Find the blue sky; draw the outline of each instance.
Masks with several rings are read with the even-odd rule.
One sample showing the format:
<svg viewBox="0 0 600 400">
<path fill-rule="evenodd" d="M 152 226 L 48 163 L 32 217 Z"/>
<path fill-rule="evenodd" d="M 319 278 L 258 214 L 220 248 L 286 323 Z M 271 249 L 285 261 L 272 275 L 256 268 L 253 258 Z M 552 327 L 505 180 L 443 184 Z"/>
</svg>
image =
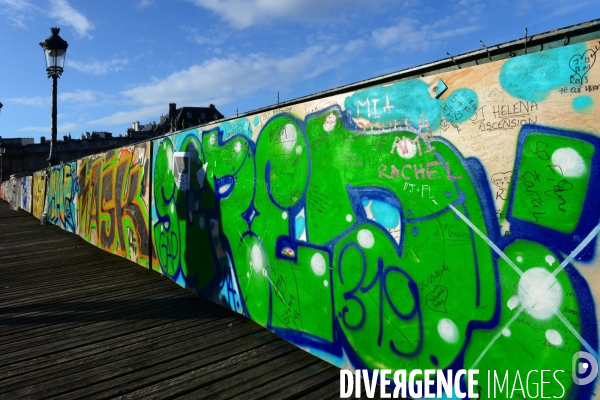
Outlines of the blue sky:
<svg viewBox="0 0 600 400">
<path fill-rule="evenodd" d="M 107 131 L 121 135 L 135 121 L 148 124 L 168 112 L 168 102 L 176 102 L 178 106 L 206 106 L 213 102 L 226 117 L 270 105 L 277 102 L 277 91 L 283 101 L 444 58 L 447 51 L 454 55 L 481 48 L 480 39 L 488 46 L 524 37 L 525 26 L 531 35 L 587 21 L 600 17 L 600 0 L 567 1 L 561 0 L 488 1 L 470 0 L 424 1 L 364 0 L 167 0 L 0 0 L 0 101 L 4 104 L 0 116 L 0 137 L 49 137 L 51 81 L 46 77 L 43 52 L 38 43 L 49 37 L 51 26 L 61 27 L 60 35 L 69 43 L 63 77 L 59 80 L 58 137 L 69 134 L 74 138 L 86 131 Z"/>
</svg>

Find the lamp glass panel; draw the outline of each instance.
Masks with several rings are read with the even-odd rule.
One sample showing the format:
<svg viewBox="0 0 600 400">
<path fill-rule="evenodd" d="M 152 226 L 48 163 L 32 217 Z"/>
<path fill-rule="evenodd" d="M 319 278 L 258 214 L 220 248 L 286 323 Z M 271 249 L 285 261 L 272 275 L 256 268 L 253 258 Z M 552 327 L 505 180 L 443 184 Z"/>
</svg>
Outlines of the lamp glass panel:
<svg viewBox="0 0 600 400">
<path fill-rule="evenodd" d="M 63 68 L 64 66 L 66 51 L 61 49 L 46 49 L 45 51 L 47 68 L 57 68 L 55 67 Z"/>
</svg>

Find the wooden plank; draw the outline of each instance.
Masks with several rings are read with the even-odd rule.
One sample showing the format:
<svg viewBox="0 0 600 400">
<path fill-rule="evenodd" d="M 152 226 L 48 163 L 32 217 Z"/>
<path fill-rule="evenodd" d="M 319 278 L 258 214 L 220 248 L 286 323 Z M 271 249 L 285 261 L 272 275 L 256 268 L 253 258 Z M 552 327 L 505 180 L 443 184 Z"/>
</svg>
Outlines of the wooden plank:
<svg viewBox="0 0 600 400">
<path fill-rule="evenodd" d="M 104 397 L 113 397 L 143 386 L 159 382 L 189 371 L 195 368 L 206 367 L 212 364 L 250 351 L 258 347 L 267 345 L 281 340 L 274 335 L 264 330 L 260 330 L 255 334 L 195 353 L 181 356 L 179 358 L 136 371 L 110 380 L 88 386 L 79 390 L 73 391 L 57 397 L 57 399 L 68 399 L 73 397 L 96 395 Z"/>
<path fill-rule="evenodd" d="M 217 382 L 223 379 L 241 374 L 261 364 L 281 357 L 290 355 L 301 350 L 285 341 L 281 340 L 277 340 L 260 347 L 205 367 L 198 367 L 185 373 L 172 378 L 164 379 L 159 382 L 149 385 L 127 394 L 120 393 L 122 399 L 157 399 L 170 398 L 184 394 L 198 389 L 206 385 Z M 134 388 L 127 388 L 126 391 L 129 392 Z"/>
<path fill-rule="evenodd" d="M 21 315 L 4 318 L 0 318 L 0 325 L 11 325 L 11 328 L 2 329 L 3 335 L 0 337 L 4 346 L 12 342 L 7 336 L 21 337 L 25 335 L 32 335 L 38 337 L 64 330 L 75 323 L 79 326 L 89 325 L 85 322 L 93 323 L 103 318 L 104 314 L 117 311 L 131 305 L 131 301 L 135 301 L 139 304 L 140 299 L 124 297 L 123 295 L 130 293 L 130 288 L 125 287 L 119 292 L 115 293 L 111 291 L 106 293 L 106 298 L 94 300 L 90 299 L 83 303 L 67 305 L 67 312 L 60 312 L 61 309 L 52 308 L 46 313 L 35 313 L 31 315 Z M 164 301 L 160 302 L 152 301 L 144 309 L 150 308 L 157 312 L 161 309 L 156 307 L 163 304 L 168 306 L 168 302 L 172 302 L 180 296 L 162 288 L 158 288 L 153 283 L 140 289 L 137 294 L 141 296 L 147 293 L 155 295 L 165 293 Z"/>
<path fill-rule="evenodd" d="M 72 323 L 73 327 L 64 331 L 59 335 L 52 333 L 40 335 L 4 345 L 0 345 L 0 365 L 15 359 L 21 359 L 31 352 L 31 348 L 36 348 L 36 352 L 44 352 L 49 353 L 70 348 L 93 337 L 87 335 L 92 332 L 97 333 L 104 331 L 108 334 L 115 328 L 125 323 L 134 322 L 142 318 L 160 318 L 163 308 L 174 309 L 177 303 L 169 302 L 167 297 L 177 296 L 168 293 L 165 297 L 154 299 L 159 301 L 147 300 L 128 305 L 119 306 L 112 310 L 107 310 L 97 315 L 92 314 Z M 81 322 L 91 322 L 86 324 Z"/>
<path fill-rule="evenodd" d="M 26 379 L 28 373 L 39 373 L 40 369 L 45 372 L 49 371 L 49 367 L 57 367 L 61 364 L 65 364 L 72 361 L 98 354 L 108 355 L 110 351 L 122 352 L 133 346 L 146 346 L 149 340 L 155 339 L 160 341 L 162 337 L 172 335 L 174 327 L 179 332 L 190 327 L 195 327 L 222 318 L 221 310 L 215 309 L 196 311 L 188 307 L 171 314 L 178 320 L 176 325 L 170 320 L 151 320 L 139 322 L 121 331 L 115 331 L 114 337 L 105 336 L 102 342 L 89 344 L 52 354 L 21 361 L 2 368 L 0 372 L 0 382 L 9 382 L 13 376 L 17 378 L 12 380 Z"/>
<path fill-rule="evenodd" d="M 218 316 L 202 323 L 192 324 L 185 329 L 162 337 L 141 337 L 139 341 L 126 346 L 110 350 L 104 353 L 98 353 L 85 357 L 75 359 L 58 366 L 31 373 L 24 377 L 30 385 L 57 380 L 65 376 L 75 375 L 82 376 L 93 374 L 99 370 L 113 370 L 121 365 L 128 365 L 131 358 L 139 359 L 152 351 L 164 356 L 173 356 L 172 352 L 161 351 L 162 348 L 177 347 L 181 340 L 189 339 L 199 332 L 218 332 L 225 329 L 232 323 L 232 319 Z M 6 393 L 19 389 L 22 385 L 23 379 L 12 379 L 2 383 L 0 393 Z M 85 371 L 94 369 L 89 374 Z M 156 356 L 153 360 L 161 360 Z"/>
<path fill-rule="evenodd" d="M 262 386 L 257 386 L 237 396 L 239 398 L 263 398 L 280 399 L 282 395 L 292 398 L 308 393 L 314 389 L 326 384 L 330 383 L 337 379 L 339 382 L 339 368 L 336 367 L 324 361 L 318 361 L 318 362 L 287 375 L 282 376 L 278 379 L 273 380 Z"/>
<path fill-rule="evenodd" d="M 266 385 L 280 377 L 290 374 L 314 364 L 319 361 L 315 357 L 303 351 L 297 351 L 293 360 L 283 357 L 262 364 L 242 375 L 233 376 L 213 383 L 185 394 L 179 397 L 181 399 L 229 399 L 235 396 L 243 394 L 257 387 L 261 387 Z"/>
<path fill-rule="evenodd" d="M 237 329 L 228 329 L 226 324 L 224 329 L 213 330 L 209 327 L 184 335 L 175 335 L 168 346 L 143 352 L 133 357 L 111 363 L 109 369 L 102 365 L 80 371 L 48 381 L 33 384 L 16 391 L 7 393 L 10 398 L 15 399 L 23 397 L 27 398 L 31 395 L 40 392 L 45 396 L 54 396 L 70 392 L 76 389 L 85 387 L 95 382 L 99 382 L 120 376 L 130 372 L 166 361 L 176 359 L 180 356 L 205 349 L 210 349 L 219 344 L 227 343 L 239 338 L 258 332 L 265 334 L 261 327 L 250 321 L 237 324 Z M 201 342 L 193 339 L 203 334 Z M 161 342 L 159 346 L 166 344 Z"/>
</svg>

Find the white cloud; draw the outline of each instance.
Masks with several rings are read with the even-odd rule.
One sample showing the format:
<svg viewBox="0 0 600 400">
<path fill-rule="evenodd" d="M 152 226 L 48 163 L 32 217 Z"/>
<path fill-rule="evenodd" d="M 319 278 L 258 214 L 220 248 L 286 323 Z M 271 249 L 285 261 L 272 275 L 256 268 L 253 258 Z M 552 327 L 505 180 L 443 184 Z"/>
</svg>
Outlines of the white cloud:
<svg viewBox="0 0 600 400">
<path fill-rule="evenodd" d="M 337 66 L 347 60 L 348 55 L 343 53 L 340 45 L 337 50 L 327 54 L 326 48 L 319 46 L 312 46 L 297 54 L 286 58 L 276 58 L 261 54 L 251 54 L 245 57 L 233 56 L 226 58 L 214 58 L 172 74 L 163 79 L 154 78 L 151 82 L 134 87 L 120 93 L 132 103 L 144 106 L 135 110 L 118 112 L 112 115 L 87 123 L 94 125 L 113 125 L 154 118 L 167 111 L 168 103 L 173 102 L 190 106 L 205 106 L 210 103 L 222 105 L 230 103 L 234 98 L 246 95 L 261 89 L 270 88 L 275 92 L 284 89 L 290 82 L 309 79 Z"/>
<path fill-rule="evenodd" d="M 87 122 L 88 125 L 114 125 L 130 123 L 137 121 L 142 121 L 150 119 L 156 119 L 158 115 L 163 114 L 168 110 L 168 106 L 166 102 L 165 104 L 146 107 L 130 111 L 121 111 L 110 116 Z"/>
<path fill-rule="evenodd" d="M 245 28 L 255 24 L 266 23 L 286 19 L 298 19 L 312 22 L 316 21 L 332 23 L 332 18 L 340 19 L 347 10 L 355 10 L 361 8 L 372 7 L 381 0 L 372 0 L 368 2 L 361 0 L 246 0 L 189 0 L 196 5 L 213 11 L 235 28 Z"/>
<path fill-rule="evenodd" d="M 101 93 L 90 90 L 77 90 L 73 92 L 63 92 L 58 94 L 58 100 L 61 102 L 72 102 L 80 104 L 85 103 L 93 103 L 97 102 Z"/>
<path fill-rule="evenodd" d="M 57 127 L 58 136 L 65 134 L 78 128 L 78 125 L 74 123 L 67 123 L 63 124 L 59 124 Z M 50 126 L 45 126 L 41 127 L 37 126 L 32 126 L 28 127 L 24 127 L 17 130 L 20 132 L 41 132 L 50 134 Z"/>
<path fill-rule="evenodd" d="M 45 97 L 41 96 L 36 96 L 34 97 L 23 97 L 8 99 L 8 103 L 9 102 L 25 106 L 29 106 L 38 107 L 46 106 L 50 107 L 50 96 Z"/>
<path fill-rule="evenodd" d="M 556 10 L 553 13 L 543 18 L 543 20 L 550 19 L 559 16 L 565 15 L 573 12 L 581 8 L 596 4 L 596 1 L 583 1 L 575 3 L 569 1 L 561 0 L 557 0 L 555 1 L 549 1 L 543 5 L 547 8 Z"/>
<path fill-rule="evenodd" d="M 148 7 L 156 5 L 154 0 L 140 0 L 138 4 L 138 8 L 143 8 L 141 9 Z"/>
<path fill-rule="evenodd" d="M 121 59 L 116 58 L 114 59 L 105 61 L 101 61 L 93 59 L 89 60 L 86 62 L 82 62 L 74 60 L 67 60 L 66 62 L 68 67 L 72 67 L 81 72 L 92 75 L 104 75 L 110 72 L 114 72 L 122 70 L 125 66 L 129 64 L 129 60 L 127 58 Z"/>
<path fill-rule="evenodd" d="M 357 51 L 363 48 L 367 44 L 366 40 L 362 39 L 356 39 L 350 41 L 345 44 L 343 48 L 344 52 L 348 53 L 352 53 Z"/>
<path fill-rule="evenodd" d="M 0 14 L 8 19 L 13 25 L 21 28 L 25 28 L 25 21 L 29 16 L 29 12 L 35 9 L 33 5 L 27 1 L 23 0 L 0 0 Z"/>
<path fill-rule="evenodd" d="M 298 54 L 287 58 L 275 58 L 260 54 L 251 54 L 245 57 L 233 56 L 226 58 L 215 58 L 208 60 L 203 63 L 175 73 L 161 80 L 155 79 L 151 82 L 127 90 L 121 93 L 135 102 L 148 105 L 153 104 L 166 104 L 170 102 L 177 102 L 191 105 L 210 98 L 226 98 L 244 95 L 256 90 L 268 87 L 276 87 L 281 88 L 289 82 L 312 77 L 338 65 L 340 61 L 333 58 L 336 54 L 326 55 L 323 48 L 319 46 L 313 46 Z M 344 57 L 335 57 L 339 59 Z"/>
<path fill-rule="evenodd" d="M 92 104 L 95 105 L 108 100 L 108 96 L 102 93 L 91 90 L 77 90 L 72 92 L 62 92 L 58 93 L 58 99 L 59 105 L 62 103 L 74 103 L 77 105 L 88 105 Z M 7 102 L 13 103 L 24 106 L 37 107 L 51 107 L 51 96 L 46 96 L 22 97 L 8 99 Z"/>
<path fill-rule="evenodd" d="M 433 24 L 422 24 L 418 20 L 410 18 L 402 18 L 398 23 L 392 26 L 382 28 L 372 31 L 372 40 L 375 46 L 380 49 L 392 49 L 401 52 L 425 52 L 440 45 L 446 39 L 463 35 L 481 28 L 476 25 L 465 26 L 460 28 L 448 29 L 441 29 L 450 19 L 439 21 Z"/>
<path fill-rule="evenodd" d="M 50 0 L 51 5 L 50 14 L 50 18 L 56 18 L 59 23 L 73 27 L 79 36 L 91 38 L 91 35 L 87 32 L 94 29 L 94 27 L 85 16 L 76 10 L 65 0 Z"/>
<path fill-rule="evenodd" d="M 222 39 L 216 36 L 224 36 L 218 33 L 214 34 L 210 34 L 211 37 L 199 33 L 199 28 L 195 27 L 184 26 L 180 28 L 186 33 L 188 39 L 200 45 L 207 44 L 211 44 L 218 43 L 222 42 Z"/>
</svg>

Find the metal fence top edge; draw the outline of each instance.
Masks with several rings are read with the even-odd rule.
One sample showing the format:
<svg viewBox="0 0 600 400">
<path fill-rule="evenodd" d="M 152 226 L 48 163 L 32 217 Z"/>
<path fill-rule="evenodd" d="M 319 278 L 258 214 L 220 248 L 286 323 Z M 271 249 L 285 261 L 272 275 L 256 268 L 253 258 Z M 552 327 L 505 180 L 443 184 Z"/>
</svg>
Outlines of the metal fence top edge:
<svg viewBox="0 0 600 400">
<path fill-rule="evenodd" d="M 362 89 L 369 86 L 378 85 L 401 80 L 444 72 L 445 68 L 459 68 L 457 65 L 473 62 L 477 65 L 489 62 L 501 61 L 511 57 L 509 53 L 527 49 L 527 54 L 533 54 L 544 50 L 543 45 L 559 40 L 563 40 L 564 45 L 574 44 L 584 41 L 600 38 L 600 18 L 597 19 L 530 36 L 524 36 L 523 38 L 490 46 L 443 59 L 357 82 L 341 86 L 316 93 L 245 112 L 237 115 L 158 136 L 138 142 L 141 143 L 171 136 L 182 132 L 235 120 L 242 118 L 307 102 Z M 580 38 L 589 33 L 596 33 L 595 38 Z M 541 46 L 542 48 L 535 49 L 528 46 Z M 497 56 L 491 61 L 488 57 Z"/>
</svg>

